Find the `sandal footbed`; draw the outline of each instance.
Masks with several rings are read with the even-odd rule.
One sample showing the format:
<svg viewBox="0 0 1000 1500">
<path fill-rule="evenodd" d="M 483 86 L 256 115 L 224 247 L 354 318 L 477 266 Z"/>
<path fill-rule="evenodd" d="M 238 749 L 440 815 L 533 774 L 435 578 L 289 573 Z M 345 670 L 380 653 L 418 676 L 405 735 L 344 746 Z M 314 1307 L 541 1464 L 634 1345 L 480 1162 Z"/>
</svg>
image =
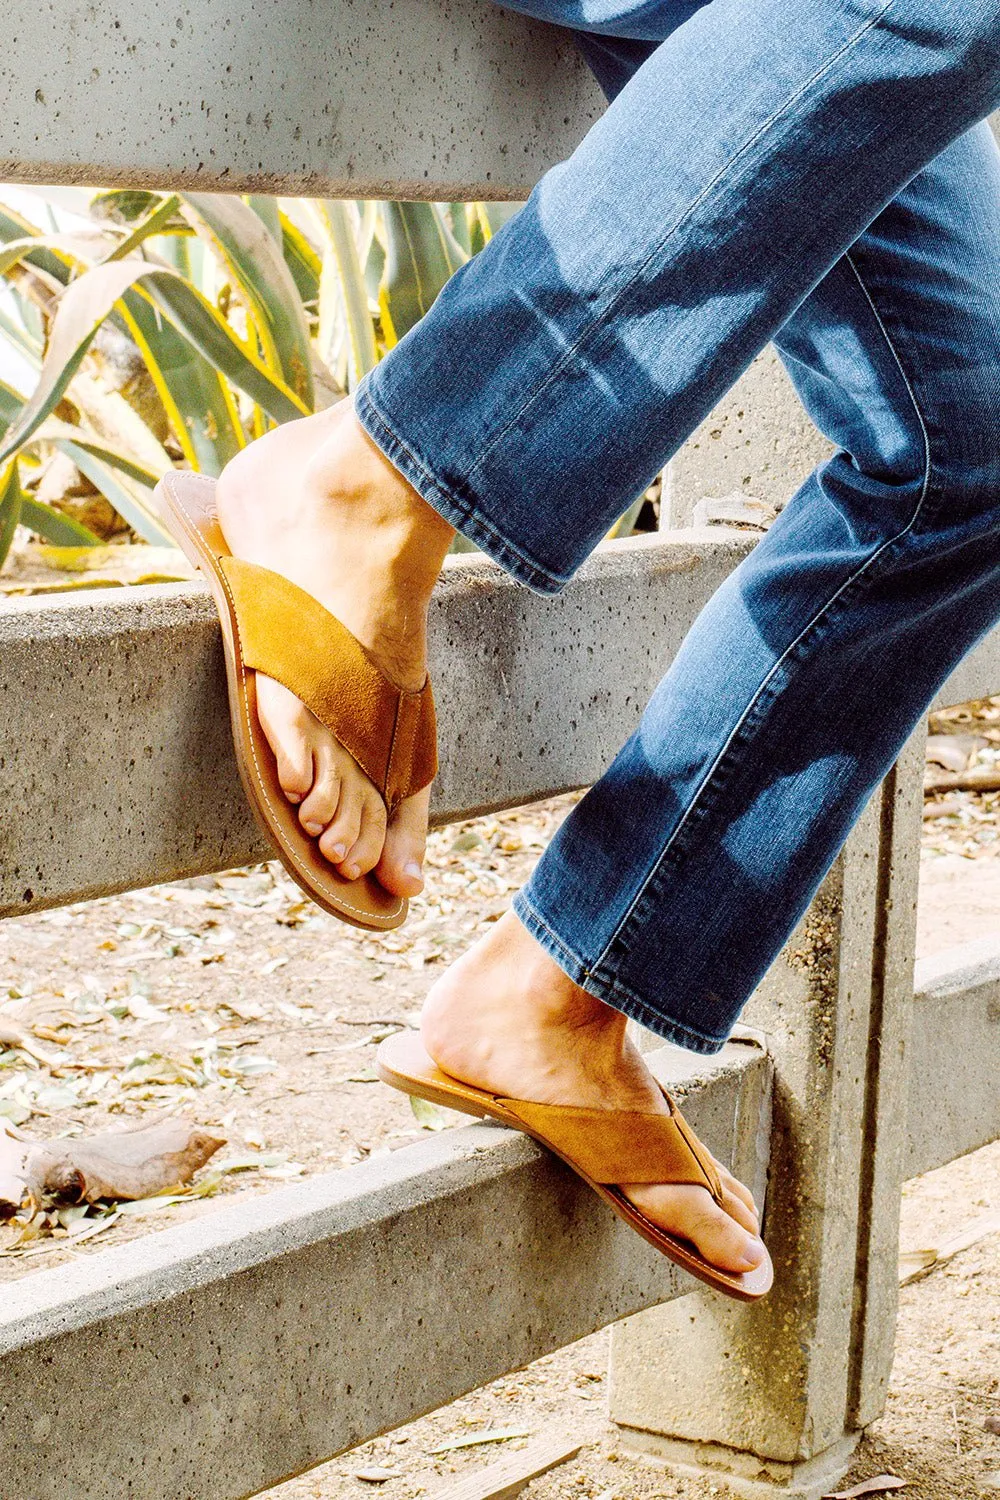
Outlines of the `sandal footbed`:
<svg viewBox="0 0 1000 1500">
<path fill-rule="evenodd" d="M 456 1079 L 439 1069 L 425 1052 L 414 1032 L 400 1032 L 385 1040 L 376 1051 L 375 1068 L 380 1080 L 406 1093 L 481 1118 L 491 1118 L 528 1134 L 557 1155 L 594 1190 L 614 1211 L 655 1248 L 703 1283 L 737 1300 L 755 1302 L 768 1293 L 773 1283 L 773 1268 L 769 1255 L 759 1267 L 744 1273 L 732 1273 L 711 1265 L 690 1242 L 666 1232 L 646 1218 L 616 1186 L 596 1182 L 568 1155 L 546 1137 L 542 1129 L 530 1128 L 507 1108 L 497 1096 Z M 627 1165 L 623 1165 L 622 1180 L 629 1181 Z"/>
</svg>

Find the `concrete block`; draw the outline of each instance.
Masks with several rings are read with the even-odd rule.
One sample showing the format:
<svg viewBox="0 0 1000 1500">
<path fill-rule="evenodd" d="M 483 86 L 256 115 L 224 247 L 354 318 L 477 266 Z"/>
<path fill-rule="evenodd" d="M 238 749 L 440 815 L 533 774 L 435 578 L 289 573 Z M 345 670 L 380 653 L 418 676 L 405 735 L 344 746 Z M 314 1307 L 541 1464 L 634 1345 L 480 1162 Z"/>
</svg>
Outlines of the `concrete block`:
<svg viewBox="0 0 1000 1500">
<path fill-rule="evenodd" d="M 621 1222 L 562 1164 L 519 1133 L 479 1124 L 446 1132 L 384 1156 L 259 1197 L 238 1199 L 192 1222 L 29 1276 L 5 1289 L 0 1319 L 0 1490 L 18 1500 L 183 1500 L 240 1500 L 640 1308 L 677 1296 L 693 1284 Z M 669 1048 L 649 1060 L 679 1090 L 695 1129 L 741 1174 L 754 1174 L 760 1122 L 768 1107 L 770 1064 L 761 1050 L 744 1041 L 709 1062 Z"/>
<path fill-rule="evenodd" d="M 5 106 L 0 124 L 0 180 L 114 184 L 292 195 L 450 199 L 523 198 L 549 165 L 568 156 L 604 107 L 604 99 L 571 40 L 562 31 L 476 0 L 408 0 L 403 14 L 393 0 L 282 0 L 134 0 L 94 5 L 87 0 L 43 0 L 14 17 L 0 63 L 0 86 Z"/>
<path fill-rule="evenodd" d="M 0 916 L 268 858 L 270 848 L 256 829 L 239 782 L 231 749 L 218 627 L 211 599 L 201 585 L 164 585 L 7 603 L 0 611 L 0 759 L 6 789 L 0 816 Z M 441 771 L 435 788 L 434 817 L 440 822 L 485 809 L 520 804 L 595 780 L 637 723 L 641 710 L 702 605 L 752 545 L 746 538 L 715 531 L 613 543 L 597 552 L 562 595 L 547 599 L 528 593 L 482 556 L 452 558 L 432 604 L 430 649 L 441 730 Z"/>
<path fill-rule="evenodd" d="M 905 1175 L 909 1177 L 928 1171 L 1000 1137 L 1000 1091 L 997 1087 L 997 1059 L 1000 1054 L 1000 938 L 991 937 L 943 952 L 916 965 L 914 1021 L 910 1046 Z"/>
<path fill-rule="evenodd" d="M 690 526 L 695 507 L 705 496 L 720 498 L 736 493 L 757 498 L 778 509 L 785 504 L 814 467 L 832 453 L 834 447 L 820 434 L 806 414 L 773 347 L 764 350 L 672 459 L 667 470 L 664 510 L 670 527 Z"/>
<path fill-rule="evenodd" d="M 934 701 L 934 708 L 944 708 L 1000 694 L 1000 627 L 997 627 L 963 660 L 942 687 Z"/>
<path fill-rule="evenodd" d="M 873 800 L 808 912 L 743 1015 L 765 1038 L 775 1066 L 769 1197 L 765 1231 L 777 1271 L 774 1292 L 758 1307 L 739 1307 L 697 1294 L 629 1320 L 612 1334 L 611 1416 L 621 1425 L 623 1443 L 673 1466 L 722 1473 L 739 1494 L 818 1495 L 847 1464 L 855 1433 L 883 1396 L 889 1368 L 896 1297 L 895 1254 L 886 1259 L 885 1242 L 895 1231 L 901 1175 L 903 1118 L 885 1102 L 902 1093 L 915 907 L 919 752 L 912 746 L 900 783 L 894 776 Z"/>
<path fill-rule="evenodd" d="M 816 1458 L 795 1463 L 783 1463 L 707 1443 L 701 1444 L 677 1442 L 654 1433 L 630 1431 L 627 1438 L 628 1451 L 667 1469 L 675 1476 L 700 1479 L 724 1477 L 726 1495 L 740 1496 L 742 1500 L 822 1500 L 837 1484 L 850 1464 L 861 1434 L 849 1433 Z"/>
</svg>

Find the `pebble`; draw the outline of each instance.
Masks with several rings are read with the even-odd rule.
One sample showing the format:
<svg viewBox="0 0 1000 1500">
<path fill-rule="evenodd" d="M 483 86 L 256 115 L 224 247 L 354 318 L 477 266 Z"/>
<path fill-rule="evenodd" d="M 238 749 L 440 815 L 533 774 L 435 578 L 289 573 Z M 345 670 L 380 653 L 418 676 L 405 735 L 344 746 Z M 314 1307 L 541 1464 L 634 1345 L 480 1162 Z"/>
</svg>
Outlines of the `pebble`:
<svg viewBox="0 0 1000 1500">
<path fill-rule="evenodd" d="M 397 1476 L 397 1471 L 383 1467 L 375 1466 L 356 1471 L 355 1476 L 358 1480 L 373 1484 L 381 1484 Z"/>
</svg>

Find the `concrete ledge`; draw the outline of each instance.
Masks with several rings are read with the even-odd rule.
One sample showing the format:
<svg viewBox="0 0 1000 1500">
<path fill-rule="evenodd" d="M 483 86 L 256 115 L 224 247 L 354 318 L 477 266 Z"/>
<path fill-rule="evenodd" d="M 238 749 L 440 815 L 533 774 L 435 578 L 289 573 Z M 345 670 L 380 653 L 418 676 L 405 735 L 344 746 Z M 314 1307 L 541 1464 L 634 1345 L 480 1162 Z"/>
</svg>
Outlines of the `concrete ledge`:
<svg viewBox="0 0 1000 1500">
<path fill-rule="evenodd" d="M 991 938 L 951 949 L 916 966 L 914 1018 L 909 1046 L 909 1080 L 908 1134 L 903 1173 L 908 1178 L 942 1165 L 1000 1137 L 1000 1090 L 997 1086 L 997 1059 L 1000 1054 L 1000 939 Z"/>
<path fill-rule="evenodd" d="M 1000 627 L 994 630 L 963 660 L 935 698 L 933 706 L 939 709 L 1000 694 Z"/>
<path fill-rule="evenodd" d="M 206 589 L 185 584 L 9 601 L 0 610 L 0 763 L 6 792 L 0 817 L 0 917 L 251 862 L 270 856 L 243 797 L 232 754 L 217 622 Z M 637 723 L 643 707 L 704 603 L 754 544 L 746 535 L 709 527 L 616 542 L 599 549 L 561 596 L 544 599 L 521 588 L 481 555 L 450 558 L 431 610 L 431 660 L 443 733 L 432 815 L 437 823 L 534 800 L 596 780 Z M 986 695 L 1000 684 L 1000 635 L 997 630 L 967 659 L 938 699 L 940 704 Z"/>
<path fill-rule="evenodd" d="M 0 753 L 5 792 L 0 817 L 0 916 L 266 859 L 270 851 L 251 818 L 232 758 L 218 625 L 208 593 L 201 585 L 164 585 L 9 602 L 0 612 Z M 749 549 L 746 538 L 722 532 L 693 532 L 612 544 L 598 552 L 561 596 L 545 599 L 517 586 L 484 557 L 453 557 L 433 602 L 430 657 L 442 727 L 442 766 L 435 790 L 434 817 L 441 822 L 480 810 L 523 803 L 594 780 L 637 723 L 642 708 L 704 602 Z"/>
<path fill-rule="evenodd" d="M 117 184 L 292 195 L 450 199 L 524 198 L 547 166 L 569 154 L 604 107 L 604 99 L 566 32 L 474 0 L 408 0 L 403 10 L 391 0 L 281 0 L 138 0 L 94 6 L 85 0 L 42 0 L 13 20 L 0 63 L 0 90 L 6 103 L 0 125 L 0 180 Z"/>
<path fill-rule="evenodd" d="M 140 1492 L 144 1500 L 240 1500 L 630 1313 L 687 1292 L 693 1284 L 619 1221 L 563 1166 L 525 1137 L 498 1127 L 477 1125 L 450 1131 L 349 1169 L 233 1204 L 186 1224 L 7 1286 L 0 1312 L 0 1470 L 3 1493 L 24 1500 L 115 1500 Z M 669 1047 L 650 1056 L 653 1067 L 682 1097 L 696 1129 L 747 1180 L 755 1180 L 761 1155 L 761 1121 L 769 1118 L 770 1064 L 758 1046 L 738 1042 L 693 1074 L 691 1055 Z"/>
</svg>

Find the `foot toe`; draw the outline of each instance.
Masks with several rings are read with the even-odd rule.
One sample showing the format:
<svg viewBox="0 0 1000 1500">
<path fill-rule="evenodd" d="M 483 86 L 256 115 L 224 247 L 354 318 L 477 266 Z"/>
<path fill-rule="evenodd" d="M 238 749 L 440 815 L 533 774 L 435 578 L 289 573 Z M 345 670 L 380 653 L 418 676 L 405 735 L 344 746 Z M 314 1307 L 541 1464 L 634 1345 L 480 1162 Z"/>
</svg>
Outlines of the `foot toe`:
<svg viewBox="0 0 1000 1500">
<path fill-rule="evenodd" d="M 377 877 L 382 885 L 394 894 L 405 897 L 416 896 L 423 888 L 423 864 L 425 852 L 430 792 L 429 786 L 400 804 L 389 820 L 383 849 L 376 870 Z"/>
<path fill-rule="evenodd" d="M 759 1222 L 757 1207 L 753 1195 L 747 1187 L 729 1172 L 723 1164 L 716 1161 L 723 1188 L 737 1197 L 752 1214 L 755 1222 Z"/>
<path fill-rule="evenodd" d="M 336 816 L 341 792 L 341 779 L 332 737 L 320 742 L 314 753 L 314 778 L 312 786 L 299 808 L 299 818 L 306 832 L 315 837 L 320 836 Z"/>
<path fill-rule="evenodd" d="M 342 873 L 350 879 L 354 879 L 374 869 L 382 852 L 386 830 L 386 810 L 381 798 L 375 793 L 364 798 L 359 833 L 353 847 L 349 848 L 342 866 Z"/>
<path fill-rule="evenodd" d="M 288 800 L 298 804 L 309 792 L 313 784 L 314 772 L 312 729 L 320 727 L 301 702 L 282 685 L 262 674 L 257 674 L 257 705 L 259 720 L 275 757 L 279 782 Z"/>
<path fill-rule="evenodd" d="M 730 1212 L 715 1203 L 704 1188 L 693 1186 L 659 1186 L 623 1185 L 623 1191 L 645 1216 L 668 1232 L 689 1240 L 712 1266 L 734 1273 L 748 1272 L 763 1263 L 767 1252 L 758 1236 L 744 1228 Z M 735 1207 L 737 1200 L 731 1194 L 729 1202 Z"/>
<path fill-rule="evenodd" d="M 342 782 L 336 815 L 319 840 L 319 850 L 333 865 L 342 866 L 348 851 L 354 847 L 360 833 L 364 800 L 361 777 L 347 776 Z M 348 878 L 356 878 L 343 869 L 342 873 Z"/>
</svg>

